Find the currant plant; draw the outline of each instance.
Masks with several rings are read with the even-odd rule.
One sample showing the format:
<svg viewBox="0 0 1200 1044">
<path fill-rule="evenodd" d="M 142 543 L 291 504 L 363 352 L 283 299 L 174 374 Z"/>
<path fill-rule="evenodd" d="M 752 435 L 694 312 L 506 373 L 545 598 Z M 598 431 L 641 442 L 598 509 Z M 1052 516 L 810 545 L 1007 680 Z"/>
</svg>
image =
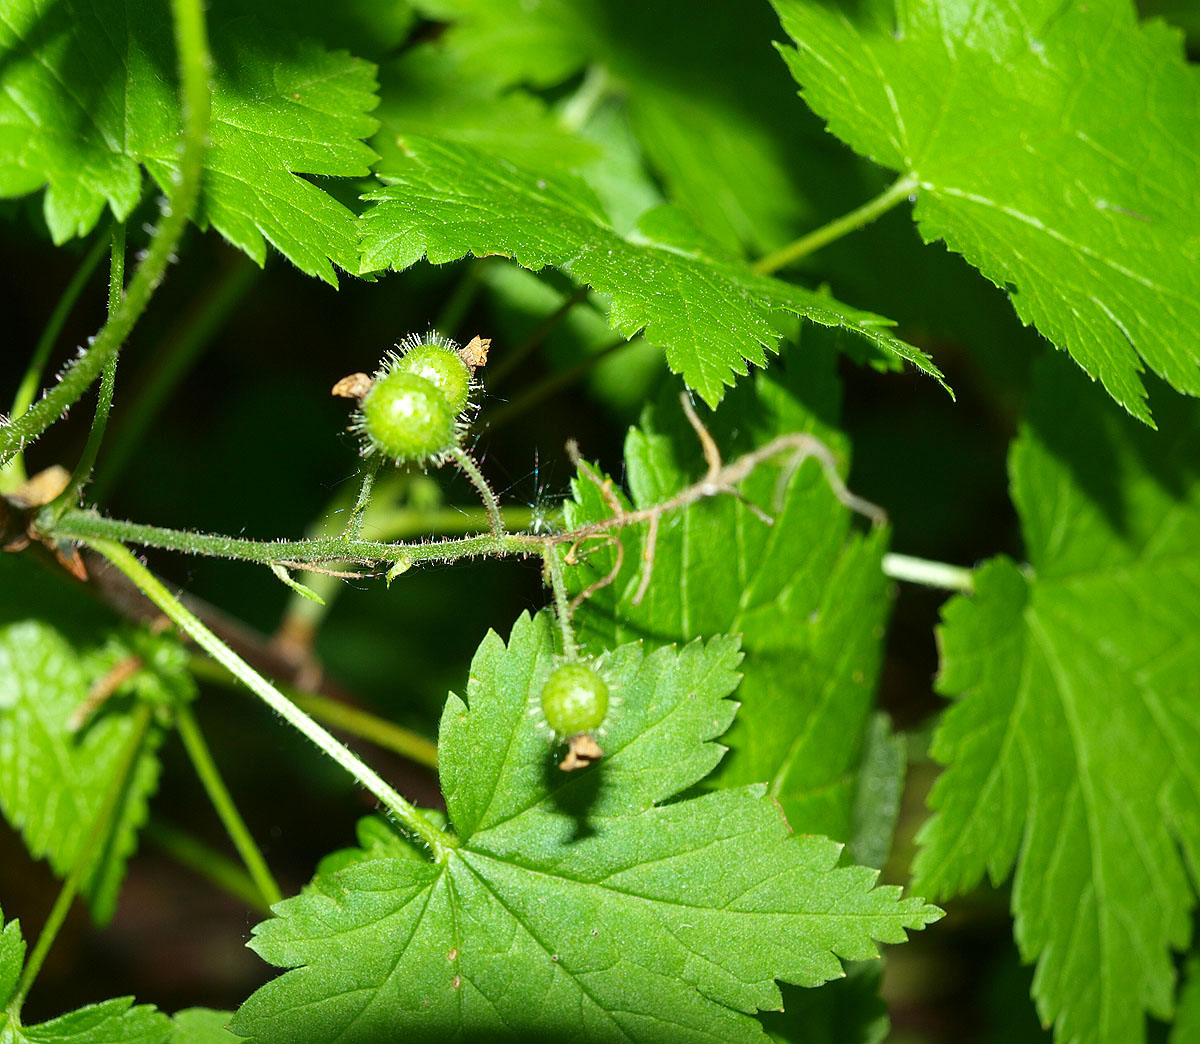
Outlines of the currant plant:
<svg viewBox="0 0 1200 1044">
<path fill-rule="evenodd" d="M 1090 1044 L 1200 1039 L 1200 971 L 1193 931 L 1200 876 L 1200 371 L 1200 133 L 1195 20 L 1180 6 L 1045 0 L 768 0 L 750 5 L 434 0 L 317 4 L 9 0 L 0 23 L 0 185 L 13 293 L 0 451 L 0 1042 L 384 1042 L 396 1040 L 883 1041 L 892 1015 L 907 1040 L 1034 1039 Z M 251 963 L 163 960 L 172 926 L 145 898 L 164 895 L 197 954 L 238 952 L 252 912 Z"/>
</svg>

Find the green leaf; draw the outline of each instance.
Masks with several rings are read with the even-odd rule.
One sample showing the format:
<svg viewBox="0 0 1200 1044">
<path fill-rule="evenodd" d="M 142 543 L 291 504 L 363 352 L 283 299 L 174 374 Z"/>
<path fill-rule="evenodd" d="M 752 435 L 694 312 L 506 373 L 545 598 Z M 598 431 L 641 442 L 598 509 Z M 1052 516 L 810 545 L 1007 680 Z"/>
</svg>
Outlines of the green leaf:
<svg viewBox="0 0 1200 1044">
<path fill-rule="evenodd" d="M 1151 421 L 1140 374 L 1142 361 L 1181 391 L 1200 395 L 1200 358 L 1195 331 L 1200 328 L 1200 184 L 1193 159 L 1200 151 L 1200 81 L 1183 59 L 1180 35 L 1157 22 L 1140 26 L 1128 0 L 1059 5 L 1045 0 L 925 0 L 895 5 L 889 0 L 866 0 L 854 10 L 805 0 L 774 0 L 784 28 L 798 45 L 783 52 L 810 105 L 829 122 L 830 131 L 876 162 L 917 179 L 915 217 L 925 241 L 942 240 L 1010 294 L 1021 320 L 1033 324 L 1139 419 Z"/>
<path fill-rule="evenodd" d="M 646 524 L 624 529 L 621 567 L 613 582 L 592 594 L 576 613 L 580 637 L 594 651 L 638 637 L 656 645 L 722 632 L 741 634 L 746 655 L 738 718 L 727 740 L 733 751 L 710 781 L 719 786 L 765 781 L 795 830 L 850 840 L 858 765 L 873 704 L 889 602 L 881 562 L 887 535 L 881 531 L 864 537 L 852 532 L 852 513 L 838 501 L 816 459 L 795 468 L 789 452 L 761 466 L 739 487 L 749 504 L 728 495 L 702 501 L 662 520 L 655 543 L 651 580 L 639 605 L 633 603 L 644 576 Z M 718 413 L 703 418 L 727 461 L 785 433 L 813 433 L 845 460 L 846 441 L 834 426 L 840 407 L 840 388 L 833 371 L 834 354 L 807 343 L 788 355 L 786 369 L 776 368 L 737 388 Z M 625 470 L 635 509 L 662 503 L 703 476 L 705 466 L 699 443 L 676 398 L 667 395 L 626 438 Z M 575 501 L 566 505 L 566 525 L 571 528 L 612 516 L 612 509 L 594 481 L 581 474 L 574 482 Z M 611 574 L 617 549 L 599 542 L 585 546 L 583 563 L 568 574 L 574 594 Z M 768 526 L 748 504 L 775 518 Z"/>
<path fill-rule="evenodd" d="M 72 731 L 71 717 L 88 698 L 90 685 L 105 673 L 95 668 L 104 661 L 83 659 L 51 626 L 32 620 L 0 628 L 0 809 L 36 858 L 47 858 L 56 874 L 64 876 L 71 870 L 94 825 L 109 786 L 135 728 L 128 697 L 115 696 L 78 731 Z M 147 801 L 156 788 L 159 768 L 156 752 L 162 733 L 153 727 L 144 743 L 107 840 L 95 858 L 82 887 L 96 921 L 102 924 L 111 919 L 127 860 L 137 846 L 137 832 L 147 816 Z"/>
<path fill-rule="evenodd" d="M 132 997 L 117 998 L 84 1007 L 35 1026 L 22 1026 L 6 1009 L 22 970 L 25 948 L 19 922 L 15 920 L 5 923 L 0 910 L 0 1013 L 0 1044 L 133 1044 L 166 1044 L 170 1027 L 169 1019 L 150 1006 L 134 1006 Z M 196 1038 L 195 1044 L 207 1044 Z"/>
<path fill-rule="evenodd" d="M 172 1018 L 171 1032 L 168 1040 L 169 1044 L 232 1044 L 241 1039 L 226 1028 L 233 1018 L 232 1012 L 201 1008 L 192 1008 L 177 1012 Z"/>
<path fill-rule="evenodd" d="M 467 701 L 451 696 L 440 724 L 440 772 L 449 815 L 460 841 L 440 865 L 376 851 L 330 875 L 319 875 L 305 892 L 274 907 L 278 917 L 257 927 L 252 945 L 269 963 L 292 970 L 262 988 L 237 1012 L 233 1030 L 262 1041 L 359 1042 L 398 1039 L 529 1039 L 530 1034 L 579 1040 L 763 1040 L 762 1028 L 748 1014 L 780 1005 L 776 978 L 812 986 L 842 974 L 837 955 L 856 960 L 875 955 L 874 939 L 898 941 L 939 913 L 893 888 L 872 888 L 876 874 L 860 867 L 837 868 L 837 844 L 791 834 L 776 805 L 756 786 L 671 801 L 711 770 L 723 752 L 713 741 L 733 719 L 738 647 L 729 637 L 646 653 L 636 643 L 609 651 L 601 665 L 619 702 L 600 737 L 607 754 L 597 766 L 570 775 L 557 770 L 553 747 L 530 713 L 556 660 L 556 633 L 549 613 L 517 621 L 507 648 L 494 632 L 485 639 L 472 664 Z"/>
<path fill-rule="evenodd" d="M 0 966 L 0 1012 L 6 1008 L 18 983 L 23 967 L 26 948 L 18 920 L 4 923 L 2 911 L 0 911 Z"/>
<path fill-rule="evenodd" d="M 770 312 L 790 312 L 823 325 L 843 327 L 863 337 L 885 356 L 904 358 L 936 377 L 941 375 L 924 354 L 886 332 L 887 320 L 843 305 L 828 296 L 760 275 L 707 241 L 677 212 L 662 207 L 641 220 L 639 240 L 620 237 L 611 227 L 590 190 L 576 179 L 539 177 L 498 158 L 463 145 L 410 134 L 403 139 L 404 160 L 379 171 L 387 185 L 364 196 L 375 204 L 363 215 L 363 270 L 404 269 L 426 256 L 432 264 L 455 260 L 467 254 L 508 256 L 532 271 L 553 265 L 568 271 L 575 280 L 611 297 L 610 324 L 628 338 L 641 330 L 651 343 L 665 347 L 668 365 L 714 406 L 737 374 L 746 374 L 746 361 L 762 367 L 780 336 L 769 320 Z"/>
<path fill-rule="evenodd" d="M 1189 1044 L 1200 1038 L 1200 957 L 1193 954 L 1186 963 L 1184 971 L 1185 984 L 1180 994 L 1175 1020 L 1169 1040 L 1169 1044 Z"/>
<path fill-rule="evenodd" d="M 639 149 L 671 201 L 730 252 L 763 253 L 794 238 L 803 229 L 822 223 L 828 195 L 837 195 L 839 183 L 855 180 L 846 153 L 827 138 L 817 119 L 790 93 L 787 71 L 765 57 L 778 27 L 767 4 L 731 4 L 723 0 L 568 0 L 545 0 L 535 6 L 516 0 L 427 0 L 422 4 L 433 16 L 454 21 L 437 45 L 457 63 L 502 85 L 556 86 L 583 72 L 582 82 L 564 105 L 564 114 L 620 108 L 637 136 Z"/>
<path fill-rule="evenodd" d="M 1200 869 L 1200 728 L 1194 701 L 1200 656 L 1200 409 L 1183 399 L 1164 399 L 1157 435 L 1081 393 L 1079 378 L 1057 366 L 1040 371 L 1037 393 L 1010 459 L 1011 482 L 1031 565 L 1027 571 L 1001 557 L 977 572 L 975 597 L 953 599 L 943 611 L 941 692 L 956 699 L 938 728 L 931 753 L 948 767 L 930 795 L 937 813 L 923 829 L 915 867 L 918 887 L 946 897 L 973 887 L 985 872 L 998 883 L 1016 866 L 1012 903 L 1021 956 L 1039 962 L 1033 990 L 1043 1021 L 1055 1023 L 1059 1041 L 1128 1043 L 1144 1039 L 1144 1012 L 1166 1019 L 1172 1011 L 1174 974 L 1170 950 L 1187 946 L 1195 897 L 1184 863 Z"/>
<path fill-rule="evenodd" d="M 8 5 L 0 34 L 0 196 L 19 196 L 45 186 L 44 215 L 56 243 L 91 231 L 107 205 L 119 221 L 127 218 L 142 195 L 141 164 L 165 190 L 174 178 L 181 121 L 174 75 L 176 60 L 166 5 L 125 5 L 112 0 L 48 5 L 21 0 Z M 198 224 L 214 228 L 262 265 L 268 240 L 304 272 L 337 284 L 331 263 L 357 271 L 356 225 L 353 213 L 302 175 L 365 177 L 376 155 L 360 139 L 371 136 L 377 123 L 365 114 L 375 105 L 373 65 L 272 30 L 253 20 L 227 16 L 210 24 L 215 62 L 210 138 Z"/>
</svg>

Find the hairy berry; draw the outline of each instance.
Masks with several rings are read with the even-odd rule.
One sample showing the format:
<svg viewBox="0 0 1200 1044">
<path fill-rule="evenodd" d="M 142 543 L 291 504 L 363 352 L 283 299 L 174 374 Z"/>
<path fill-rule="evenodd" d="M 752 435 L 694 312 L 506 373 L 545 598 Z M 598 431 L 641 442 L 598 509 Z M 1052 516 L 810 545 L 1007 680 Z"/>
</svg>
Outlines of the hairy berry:
<svg viewBox="0 0 1200 1044">
<path fill-rule="evenodd" d="M 560 736 L 569 737 L 593 732 L 603 724 L 608 712 L 610 701 L 608 686 L 600 675 L 590 666 L 577 662 L 569 662 L 555 669 L 546 682 L 541 692 L 541 705 L 547 724 Z"/>
<path fill-rule="evenodd" d="M 393 369 L 378 377 L 360 402 L 358 426 L 374 450 L 399 463 L 412 463 L 438 457 L 452 448 L 458 440 L 456 413 L 436 386 L 421 376 L 398 369 Z"/>
<path fill-rule="evenodd" d="M 405 352 L 392 364 L 395 370 L 411 373 L 421 377 L 433 384 L 442 394 L 456 416 L 466 408 L 471 390 L 471 375 L 470 370 L 457 351 L 451 347 L 433 342 L 425 342 L 417 345 Z"/>
</svg>

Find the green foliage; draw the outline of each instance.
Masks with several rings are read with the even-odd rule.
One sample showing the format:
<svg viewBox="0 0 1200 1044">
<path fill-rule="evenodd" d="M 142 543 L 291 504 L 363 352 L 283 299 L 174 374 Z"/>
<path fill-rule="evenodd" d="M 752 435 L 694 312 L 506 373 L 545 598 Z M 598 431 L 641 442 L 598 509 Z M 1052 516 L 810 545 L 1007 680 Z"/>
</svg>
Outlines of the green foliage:
<svg viewBox="0 0 1200 1044">
<path fill-rule="evenodd" d="M 642 219 L 637 240 L 621 237 L 613 230 L 592 191 L 574 178 L 544 178 L 470 147 L 409 134 L 403 140 L 403 155 L 378 172 L 387 185 L 365 195 L 374 205 L 363 215 L 363 270 L 406 269 L 424 256 L 434 264 L 474 255 L 502 254 L 535 271 L 551 265 L 567 270 L 576 281 L 611 297 L 609 323 L 628 338 L 641 331 L 651 343 L 665 347 L 667 363 L 714 407 L 746 363 L 766 366 L 766 352 L 775 350 L 780 335 L 769 320 L 770 312 L 786 312 L 861 335 L 886 358 L 906 359 L 937 378 L 941 375 L 924 354 L 887 333 L 887 320 L 844 306 L 829 296 L 760 275 L 701 235 L 678 211 L 659 208 Z"/>
<path fill-rule="evenodd" d="M 570 777 L 555 771 L 548 739 L 529 727 L 529 711 L 553 668 L 556 650 L 551 617 L 518 620 L 507 647 L 493 632 L 484 641 L 472 665 L 467 701 L 451 696 L 440 725 L 440 773 L 449 816 L 460 842 L 440 865 L 377 850 L 314 881 L 303 894 L 276 907 L 277 918 L 257 927 L 253 947 L 270 963 L 293 970 L 261 989 L 239 1010 L 233 1028 L 255 1040 L 320 1042 L 463 1036 L 516 1039 L 565 1033 L 583 1040 L 761 1040 L 762 1028 L 743 1013 L 780 1006 L 775 978 L 811 986 L 842 974 L 836 955 L 858 960 L 875 954 L 873 939 L 896 941 L 940 915 L 917 899 L 900 900 L 896 888 L 872 888 L 875 874 L 860 867 L 836 868 L 838 846 L 823 839 L 793 835 L 762 787 L 731 788 L 683 800 L 670 801 L 705 776 L 724 753 L 714 742 L 733 718 L 739 647 L 728 637 L 645 654 L 637 643 L 610 649 L 604 668 L 622 702 L 606 730 L 604 761 Z"/>
<path fill-rule="evenodd" d="M 645 524 L 624 530 L 622 565 L 612 584 L 594 593 L 576 615 L 582 641 L 594 652 L 637 637 L 656 645 L 722 632 L 741 634 L 747 675 L 738 694 L 743 706 L 728 739 L 733 751 L 713 779 L 723 786 L 765 781 L 795 829 L 848 840 L 858 775 L 856 769 L 872 707 L 889 600 L 880 564 L 887 533 L 852 534 L 852 513 L 839 502 L 815 459 L 796 467 L 789 453 L 756 470 L 739 488 L 748 502 L 725 496 L 691 505 L 657 534 L 651 577 L 639 605 L 632 602 L 644 575 Z M 740 387 L 708 422 L 718 446 L 728 458 L 786 432 L 811 432 L 845 456 L 846 444 L 836 428 L 840 394 L 832 370 L 833 356 L 814 342 L 809 361 L 792 354 L 782 375 L 776 370 Z M 631 430 L 626 441 L 626 474 L 635 508 L 662 502 L 703 475 L 701 447 L 672 395 L 646 412 L 640 429 Z M 611 508 L 595 482 L 582 475 L 574 481 L 575 502 L 567 505 L 566 522 L 572 527 L 611 515 Z M 608 575 L 615 564 L 615 547 L 595 547 L 571 576 L 578 591 Z M 769 525 L 754 509 L 775 519 Z"/>
<path fill-rule="evenodd" d="M 584 80 L 575 98 L 561 107 L 557 138 L 578 150 L 578 137 L 565 134 L 563 124 L 584 123 L 618 110 L 637 140 L 638 151 L 674 204 L 728 251 L 760 253 L 790 239 L 798 228 L 818 223 L 823 210 L 822 194 L 847 176 L 845 158 L 826 146 L 818 124 L 801 102 L 789 95 L 787 71 L 769 55 L 765 45 L 778 34 L 778 26 L 767 4 L 730 4 L 721 0 L 579 0 L 523 5 L 517 0 L 455 0 L 421 3 L 434 16 L 454 19 L 438 46 L 443 66 L 476 70 L 470 81 L 487 89 L 494 102 L 516 109 L 515 100 L 532 97 L 514 84 L 551 87 L 583 71 Z M 526 139 L 521 132 L 496 135 L 490 112 L 477 110 L 472 120 L 505 157 L 528 166 L 524 158 L 502 151 Z M 576 158 L 580 173 L 609 201 L 596 181 L 601 170 Z M 548 148 L 536 167 L 543 171 L 556 153 Z M 385 82 L 384 107 L 391 95 Z M 431 133 L 417 125 L 406 130 Z"/>
<path fill-rule="evenodd" d="M 141 165 L 165 191 L 176 174 L 180 115 L 174 72 L 177 63 L 165 4 L 126 5 L 109 0 L 48 4 L 23 0 L 7 6 L 0 36 L 0 196 L 18 196 L 45 187 L 44 215 L 56 243 L 91 231 L 107 204 L 118 221 L 130 216 L 143 193 Z M 331 262 L 348 271 L 357 271 L 355 219 L 351 210 L 299 174 L 357 178 L 368 174 L 375 155 L 362 141 L 378 126 L 367 114 L 376 103 L 373 65 L 239 16 L 224 17 L 211 26 L 215 55 L 211 131 L 199 225 L 212 227 L 262 265 L 268 240 L 304 272 L 335 283 Z"/>
<path fill-rule="evenodd" d="M 111 648 L 90 659 L 82 657 L 50 626 L 32 620 L 0 628 L 0 808 L 35 857 L 48 859 L 56 874 L 66 875 L 74 865 L 99 815 L 107 790 L 136 727 L 131 712 L 134 700 L 119 692 L 76 730 L 71 720 L 88 699 L 91 684 L 103 677 L 113 660 Z M 96 921 L 103 924 L 112 916 L 126 863 L 136 846 L 138 831 L 146 819 L 148 800 L 157 786 L 159 730 L 152 729 L 143 743 L 131 780 L 124 791 L 106 840 L 93 859 L 83 887 Z M 160 681 L 136 682 L 132 685 L 160 690 Z"/>
<path fill-rule="evenodd" d="M 1036 1012 L 1061 1044 L 1138 1044 L 1156 1016 L 1173 1044 L 1197 1036 L 1196 894 L 1200 875 L 1200 413 L 1174 391 L 1200 395 L 1198 80 L 1174 28 L 1138 19 L 1130 0 L 762 0 L 418 0 L 406 2 L 11 0 L 0 17 L 0 192 L 20 257 L 11 331 L 42 321 L 48 247 L 118 222 L 111 318 L 52 384 L 47 375 L 96 289 L 81 272 L 34 351 L 11 351 L 19 405 L 0 424 L 0 809 L 27 850 L 66 880 L 28 953 L 17 922 L 0 923 L 0 1042 L 191 1044 L 469 1039 L 877 1043 L 889 1033 L 876 948 L 941 916 L 896 888 L 912 855 L 917 891 L 951 899 L 991 881 L 968 901 L 971 929 L 890 963 L 889 1000 L 946 1010 L 941 1040 L 970 1038 L 953 1007 L 1009 1006 L 991 1035 L 1035 1024 L 1016 954 L 1032 965 Z M 174 780 L 148 832 L 166 851 L 261 913 L 281 892 L 253 834 L 300 811 L 305 833 L 354 814 L 351 778 L 378 802 L 349 849 L 335 827 L 318 844 L 273 846 L 319 859 L 315 877 L 255 930 L 253 949 L 282 972 L 233 1013 L 193 1007 L 170 1017 L 121 997 L 26 1027 L 22 1006 L 78 893 L 101 925 L 110 919 L 159 774 L 158 751 L 172 721 L 245 870 L 193 833 Z M 481 369 L 443 346 L 390 357 L 349 426 L 401 464 L 455 463 L 462 476 L 351 471 L 355 443 L 328 383 L 413 329 L 491 341 Z M 88 478 L 105 434 L 106 394 L 89 438 L 36 439 L 113 372 L 122 353 L 113 421 L 145 433 L 114 504 Z M 281 755 L 232 707 L 211 753 L 190 712 L 195 673 L 214 685 L 243 685 L 315 745 Z M 179 238 L 188 221 L 264 264 L 269 242 L 309 277 L 356 276 L 339 295 L 306 292 L 286 265 L 255 277 L 253 307 L 236 308 L 247 281 L 221 277 L 223 246 Z M 538 561 L 545 598 L 496 571 L 418 570 L 477 557 Z M 551 677 L 583 662 L 607 691 L 583 719 Z M 586 726 L 604 754 L 572 773 L 559 739 Z M 1073 358 L 1135 421 L 1051 354 L 1034 366 L 1038 331 Z M 373 766 L 320 721 L 413 760 Z M 551 446 L 571 438 L 574 488 L 562 508 Z M 445 702 L 436 751 L 425 732 L 483 632 L 462 697 Z M 934 650 L 935 600 L 888 577 L 953 588 Z M 165 615 L 148 628 L 114 631 L 110 611 L 142 618 L 144 595 Z M 1001 902 L 1011 902 L 1017 948 L 994 961 Z M 276 618 L 272 574 L 311 601 Z M 241 560 L 218 578 L 165 552 Z M 1144 6 L 1194 30 L 1186 3 L 1156 0 Z M 963 406 L 941 396 L 929 350 L 954 378 Z M 921 815 L 927 740 L 942 772 Z M 24 478 L 54 460 L 76 474 L 59 499 L 54 471 Z M 184 255 L 164 303 L 155 293 L 176 254 Z M 308 864 L 278 867 L 282 881 L 309 878 Z"/>
<path fill-rule="evenodd" d="M 1182 391 L 1200 395 L 1200 357 L 1195 338 L 1178 334 L 1200 328 L 1200 268 L 1181 259 L 1193 257 L 1200 230 L 1200 188 L 1193 158 L 1200 149 L 1196 109 L 1200 101 L 1200 82 L 1184 62 L 1178 34 L 1155 22 L 1139 26 L 1128 0 L 1059 5 L 1038 0 L 967 2 L 864 0 L 849 14 L 840 6 L 805 0 L 772 0 L 797 47 L 782 50 L 806 100 L 839 137 L 876 162 L 911 176 L 917 181 L 915 217 L 925 241 L 943 240 L 1010 294 L 1018 314 L 1071 356 L 1133 415 L 1149 422 L 1139 359 Z"/>
<path fill-rule="evenodd" d="M 1081 391 L 1075 375 L 1046 366 L 1009 463 L 1030 565 L 1026 572 L 1002 556 L 979 569 L 973 599 L 956 598 L 943 612 L 941 692 L 957 698 L 936 732 L 932 754 L 949 766 L 930 798 L 938 813 L 924 829 L 915 869 L 918 889 L 949 897 L 973 886 L 985 872 L 998 883 L 1016 866 L 1012 903 L 1021 954 L 1040 963 L 1033 988 L 1043 1019 L 1055 1022 L 1060 1040 L 1109 1043 L 1143 1040 L 1143 1011 L 1168 1019 L 1174 1007 L 1171 950 L 1187 946 L 1195 897 L 1186 869 L 1200 867 L 1200 737 L 1193 700 L 1200 656 L 1200 410 L 1179 400 L 1164 399 L 1158 435 L 1118 415 Z"/>
</svg>

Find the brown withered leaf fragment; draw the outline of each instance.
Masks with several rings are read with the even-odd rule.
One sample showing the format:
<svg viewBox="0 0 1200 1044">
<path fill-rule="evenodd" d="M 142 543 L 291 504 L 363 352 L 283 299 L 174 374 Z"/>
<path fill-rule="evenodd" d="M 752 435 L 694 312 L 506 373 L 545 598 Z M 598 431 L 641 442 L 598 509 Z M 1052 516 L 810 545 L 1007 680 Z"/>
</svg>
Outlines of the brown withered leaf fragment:
<svg viewBox="0 0 1200 1044">
<path fill-rule="evenodd" d="M 59 465 L 52 465 L 29 478 L 9 496 L 10 501 L 26 509 L 40 507 L 50 503 L 66 488 L 70 481 L 71 473 L 65 468 Z"/>
<path fill-rule="evenodd" d="M 464 363 L 472 369 L 486 365 L 491 342 L 491 338 L 483 338 L 477 335 L 465 346 L 459 350 L 459 354 Z"/>
<path fill-rule="evenodd" d="M 339 379 L 330 391 L 333 396 L 357 400 L 361 400 L 367 393 L 373 385 L 373 379 L 367 374 L 360 371 Z"/>
<path fill-rule="evenodd" d="M 597 761 L 603 756 L 603 751 L 591 733 L 583 733 L 571 737 L 568 741 L 568 751 L 562 762 L 558 766 L 560 770 L 568 772 L 579 770 Z"/>
</svg>

